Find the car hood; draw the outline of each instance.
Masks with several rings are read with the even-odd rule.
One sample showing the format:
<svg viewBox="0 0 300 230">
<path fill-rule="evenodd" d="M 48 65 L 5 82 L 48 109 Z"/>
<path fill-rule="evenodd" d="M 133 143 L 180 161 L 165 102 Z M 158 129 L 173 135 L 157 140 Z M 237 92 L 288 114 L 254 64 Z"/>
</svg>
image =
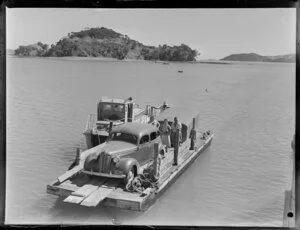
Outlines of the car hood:
<svg viewBox="0 0 300 230">
<path fill-rule="evenodd" d="M 111 155 L 120 156 L 125 155 L 130 152 L 135 151 L 137 148 L 138 147 L 134 144 L 126 142 L 120 141 L 109 141 L 101 150 L 102 153 L 103 151 Z"/>
</svg>

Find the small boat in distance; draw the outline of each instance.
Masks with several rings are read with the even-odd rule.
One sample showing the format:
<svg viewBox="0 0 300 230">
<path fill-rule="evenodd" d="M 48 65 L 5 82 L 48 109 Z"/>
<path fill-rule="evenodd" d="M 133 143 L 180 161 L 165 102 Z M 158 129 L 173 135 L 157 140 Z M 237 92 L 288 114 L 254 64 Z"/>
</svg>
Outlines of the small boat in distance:
<svg viewBox="0 0 300 230">
<path fill-rule="evenodd" d="M 178 70 L 178 73 L 183 73 L 183 70 Z"/>
</svg>

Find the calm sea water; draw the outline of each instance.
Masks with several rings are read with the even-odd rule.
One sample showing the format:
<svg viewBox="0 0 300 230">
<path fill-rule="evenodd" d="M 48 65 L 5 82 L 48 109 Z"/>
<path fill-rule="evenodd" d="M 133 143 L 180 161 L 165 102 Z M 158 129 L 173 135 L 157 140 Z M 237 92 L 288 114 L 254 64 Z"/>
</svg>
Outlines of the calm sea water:
<svg viewBox="0 0 300 230">
<path fill-rule="evenodd" d="M 227 65 L 215 64 L 173 64 L 165 65 L 147 62 L 126 62 L 88 61 L 7 57 L 7 147 L 6 224 L 107 224 L 172 225 L 219 225 L 282 226 L 284 202 L 284 191 L 290 188 L 292 176 L 292 154 L 290 145 L 295 125 L 295 64 L 255 63 L 231 64 Z M 200 124 L 202 128 L 210 129 L 216 134 L 212 144 L 176 182 L 166 191 L 148 211 L 140 213 L 109 208 L 96 208 L 92 209 L 65 204 L 55 196 L 46 193 L 46 185 L 54 180 L 66 170 L 75 157 L 75 149 L 83 140 L 83 132 L 88 114 L 96 112 L 96 105 L 101 96 L 124 98 L 132 96 L 138 104 L 161 104 L 165 99 L 170 106 L 194 109 L 200 112 L 201 116 Z"/>
</svg>

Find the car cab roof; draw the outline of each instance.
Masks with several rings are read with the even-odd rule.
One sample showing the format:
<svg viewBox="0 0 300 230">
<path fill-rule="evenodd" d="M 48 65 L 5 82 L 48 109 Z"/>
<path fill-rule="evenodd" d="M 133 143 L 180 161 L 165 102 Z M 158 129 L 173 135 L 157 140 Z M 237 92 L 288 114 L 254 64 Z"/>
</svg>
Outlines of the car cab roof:
<svg viewBox="0 0 300 230">
<path fill-rule="evenodd" d="M 153 132 L 157 132 L 158 130 L 158 128 L 152 125 L 143 123 L 124 123 L 126 124 L 119 125 L 113 128 L 112 131 L 113 132 L 118 132 L 132 134 L 136 136 L 142 136 L 146 134 L 149 134 Z"/>
<path fill-rule="evenodd" d="M 123 104 L 131 102 L 133 102 L 132 97 L 131 99 L 129 98 L 125 99 L 113 98 L 105 97 L 101 97 L 100 102 L 101 103 L 105 102 L 106 103 L 116 103 Z"/>
</svg>

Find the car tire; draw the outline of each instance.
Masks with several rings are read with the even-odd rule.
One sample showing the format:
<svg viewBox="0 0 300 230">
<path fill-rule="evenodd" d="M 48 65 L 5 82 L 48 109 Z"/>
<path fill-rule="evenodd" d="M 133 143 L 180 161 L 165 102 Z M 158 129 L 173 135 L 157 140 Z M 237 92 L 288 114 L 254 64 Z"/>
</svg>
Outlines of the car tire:
<svg viewBox="0 0 300 230">
<path fill-rule="evenodd" d="M 126 186 L 128 182 L 131 178 L 133 175 L 133 178 L 137 176 L 137 170 L 136 166 L 132 166 L 131 168 L 124 179 L 124 182 L 125 186 Z"/>
<path fill-rule="evenodd" d="M 165 150 L 162 149 L 160 152 L 161 157 L 164 158 L 165 156 Z"/>
</svg>

